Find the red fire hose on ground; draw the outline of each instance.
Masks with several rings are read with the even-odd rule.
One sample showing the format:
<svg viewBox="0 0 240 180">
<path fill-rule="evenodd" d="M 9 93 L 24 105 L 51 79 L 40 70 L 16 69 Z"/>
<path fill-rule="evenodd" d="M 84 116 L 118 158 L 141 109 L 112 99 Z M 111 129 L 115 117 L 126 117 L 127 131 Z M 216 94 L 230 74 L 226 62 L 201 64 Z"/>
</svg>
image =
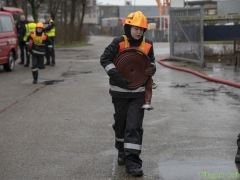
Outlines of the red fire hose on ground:
<svg viewBox="0 0 240 180">
<path fill-rule="evenodd" d="M 181 71 L 187 72 L 195 75 L 207 80 L 215 82 L 224 84 L 235 87 L 240 88 L 240 83 L 233 82 L 217 78 L 211 77 L 208 76 L 203 74 L 196 71 L 185 68 L 175 66 L 164 63 L 163 61 L 169 60 L 169 58 L 164 58 L 159 60 L 158 59 L 158 63 L 162 65 L 163 66 L 174 69 Z"/>
</svg>

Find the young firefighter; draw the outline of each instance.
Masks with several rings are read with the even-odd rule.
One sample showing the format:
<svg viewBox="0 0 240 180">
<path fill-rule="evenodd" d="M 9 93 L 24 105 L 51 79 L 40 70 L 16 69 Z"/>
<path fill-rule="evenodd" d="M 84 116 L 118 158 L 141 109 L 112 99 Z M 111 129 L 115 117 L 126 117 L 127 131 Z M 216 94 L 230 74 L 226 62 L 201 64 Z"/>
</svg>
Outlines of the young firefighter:
<svg viewBox="0 0 240 180">
<path fill-rule="evenodd" d="M 113 63 L 114 57 L 126 47 L 124 43 L 127 43 L 129 47 L 136 47 L 140 48 L 147 54 L 151 61 L 152 66 L 145 71 L 148 76 L 153 76 L 156 72 L 154 52 L 153 49 L 153 43 L 149 40 L 145 38 L 143 34 L 147 29 L 147 19 L 141 11 L 137 11 L 129 14 L 126 18 L 124 26 L 125 35 L 115 38 L 105 50 L 100 59 L 101 64 L 109 76 L 110 78 L 110 92 L 115 111 L 114 117 L 115 123 L 113 124 L 113 128 L 115 132 L 115 146 L 118 151 L 118 165 L 125 165 L 127 174 L 128 173 L 134 176 L 143 176 L 142 164 L 142 160 L 140 158 L 142 143 L 143 129 L 142 125 L 144 116 L 144 110 L 142 107 L 145 103 L 145 85 L 135 89 L 126 89 L 127 85 L 129 81 L 123 77 Z M 142 47 L 142 42 L 144 44 Z"/>
<path fill-rule="evenodd" d="M 45 67 L 44 63 L 44 59 L 46 48 L 46 43 L 48 46 L 49 50 L 51 50 L 52 45 L 50 40 L 47 35 L 43 33 L 43 29 L 44 27 L 43 23 L 39 22 L 36 25 L 36 30 L 35 32 L 30 34 L 28 37 L 26 45 L 29 46 L 29 41 L 32 40 L 33 43 L 32 44 L 31 52 L 30 52 L 32 55 L 32 70 L 33 80 L 33 84 L 37 84 L 38 76 L 38 69 L 44 69 Z M 27 48 L 30 49 L 29 47 Z"/>
<path fill-rule="evenodd" d="M 25 28 L 26 30 L 25 35 L 23 39 L 26 43 L 27 39 L 31 32 L 35 32 L 36 28 L 36 23 L 35 23 L 33 18 L 29 18 L 28 21 L 29 22 L 25 24 Z M 26 58 L 27 60 L 25 65 L 23 66 L 28 67 L 29 67 L 30 61 L 30 55 L 31 54 L 27 53 Z M 28 51 L 26 48 L 26 52 Z"/>
</svg>

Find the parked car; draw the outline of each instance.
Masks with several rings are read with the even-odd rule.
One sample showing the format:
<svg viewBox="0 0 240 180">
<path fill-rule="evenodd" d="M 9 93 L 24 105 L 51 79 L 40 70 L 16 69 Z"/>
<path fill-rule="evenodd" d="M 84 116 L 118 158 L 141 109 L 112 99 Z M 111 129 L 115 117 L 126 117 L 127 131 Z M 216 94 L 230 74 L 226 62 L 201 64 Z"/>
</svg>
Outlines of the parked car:
<svg viewBox="0 0 240 180">
<path fill-rule="evenodd" d="M 6 71 L 11 71 L 14 69 L 15 65 L 15 60 L 17 60 L 18 56 L 18 40 L 17 33 L 15 25 L 14 20 L 11 13 L 0 11 L 0 65 L 4 65 L 3 66 Z"/>
</svg>

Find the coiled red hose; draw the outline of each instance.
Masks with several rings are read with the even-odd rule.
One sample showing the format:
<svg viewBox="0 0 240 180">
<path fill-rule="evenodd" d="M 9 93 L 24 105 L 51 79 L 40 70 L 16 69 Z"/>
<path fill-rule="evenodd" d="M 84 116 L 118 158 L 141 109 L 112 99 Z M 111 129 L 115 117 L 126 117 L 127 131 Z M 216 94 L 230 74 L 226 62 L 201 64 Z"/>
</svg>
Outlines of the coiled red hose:
<svg viewBox="0 0 240 180">
<path fill-rule="evenodd" d="M 128 83 L 128 88 L 131 89 L 135 89 L 139 87 L 144 84 L 147 80 L 149 76 L 147 76 L 145 72 L 148 67 L 149 69 L 151 62 L 149 58 L 143 51 L 138 48 L 129 47 L 131 48 L 126 48 L 122 51 L 118 53 L 115 57 L 113 61 L 115 65 L 124 78 L 128 79 L 131 83 Z"/>
<path fill-rule="evenodd" d="M 222 79 L 211 77 L 208 76 L 203 74 L 196 71 L 185 68 L 169 65 L 163 62 L 164 61 L 168 60 L 170 58 L 164 58 L 159 60 L 158 59 L 158 63 L 166 67 L 182 71 L 186 72 L 191 73 L 204 79 L 215 82 L 224 84 L 235 87 L 240 88 L 240 83 L 233 82 Z"/>
<path fill-rule="evenodd" d="M 113 61 L 116 67 L 123 76 L 123 77 L 127 79 L 131 82 L 127 85 L 128 89 L 135 89 L 141 86 L 146 83 L 145 97 L 145 101 L 147 102 L 151 102 L 152 92 L 152 78 L 146 75 L 146 71 L 151 65 L 151 61 L 144 51 L 143 53 L 141 49 L 134 47 L 129 47 L 118 53 L 115 57 Z"/>
</svg>

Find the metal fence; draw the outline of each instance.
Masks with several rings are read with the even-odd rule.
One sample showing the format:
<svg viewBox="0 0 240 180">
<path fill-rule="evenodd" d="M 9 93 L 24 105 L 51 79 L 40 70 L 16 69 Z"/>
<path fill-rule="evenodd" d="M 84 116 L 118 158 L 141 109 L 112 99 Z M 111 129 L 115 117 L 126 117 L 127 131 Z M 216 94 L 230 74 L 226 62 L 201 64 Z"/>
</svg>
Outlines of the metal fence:
<svg viewBox="0 0 240 180">
<path fill-rule="evenodd" d="M 235 69 L 236 71 L 240 71 L 240 38 L 235 38 L 234 41 L 234 48 L 235 62 Z"/>
<path fill-rule="evenodd" d="M 203 67 L 204 63 L 204 59 L 203 36 L 203 9 L 200 7 L 194 8 L 190 7 L 192 8 L 170 8 L 170 58 L 172 59 L 188 61 L 197 63 L 202 65 Z"/>
</svg>

